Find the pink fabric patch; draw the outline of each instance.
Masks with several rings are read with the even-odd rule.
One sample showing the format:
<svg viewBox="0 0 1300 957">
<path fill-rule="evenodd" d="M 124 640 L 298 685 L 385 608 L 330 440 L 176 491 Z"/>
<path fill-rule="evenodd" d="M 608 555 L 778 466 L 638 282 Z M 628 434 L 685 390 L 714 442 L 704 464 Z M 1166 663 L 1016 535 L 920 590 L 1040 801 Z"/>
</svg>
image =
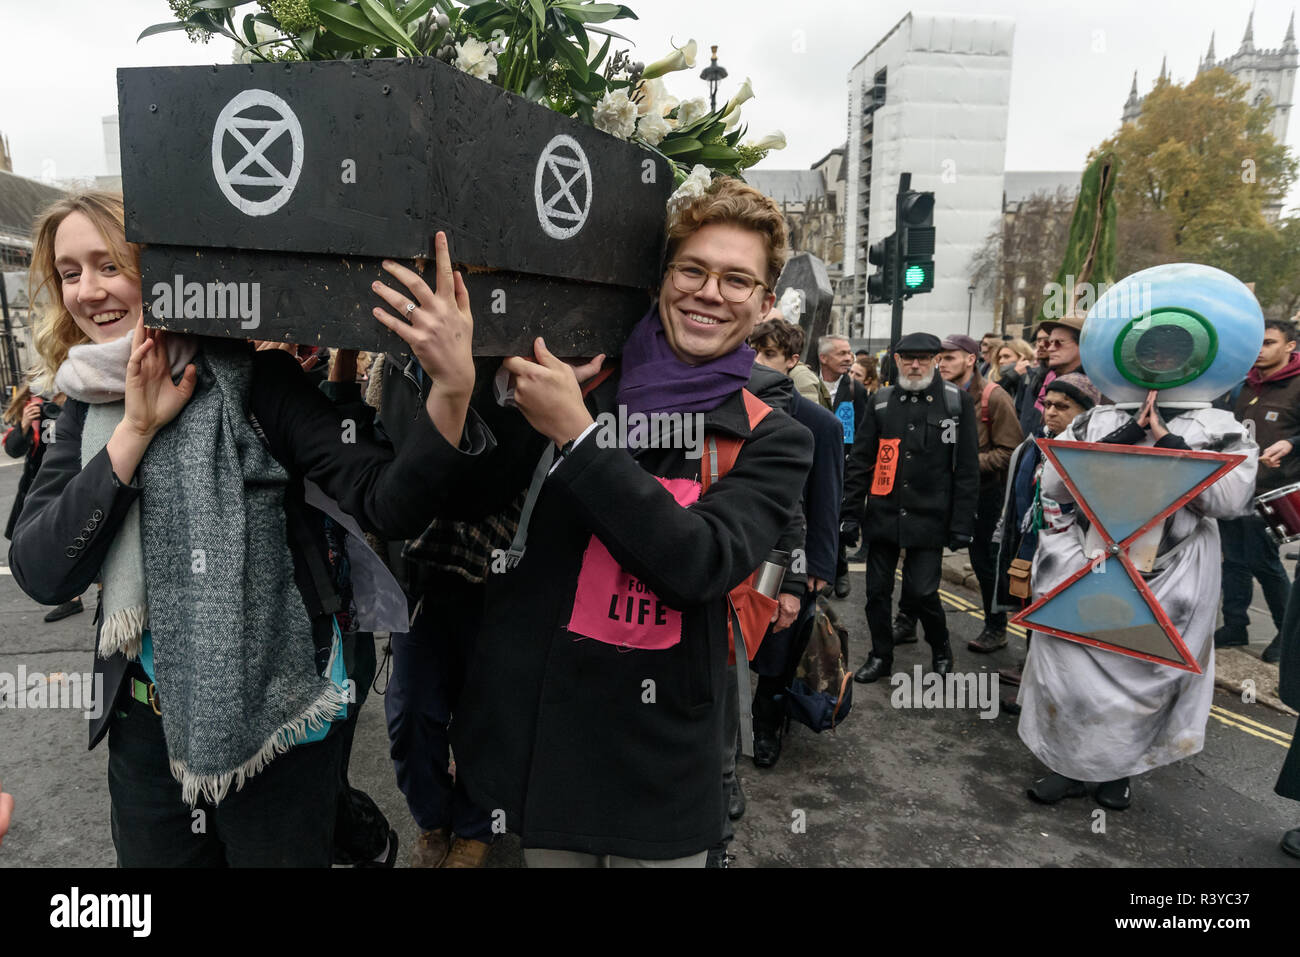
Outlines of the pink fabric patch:
<svg viewBox="0 0 1300 957">
<path fill-rule="evenodd" d="M 572 614 L 567 629 L 575 634 L 621 647 L 661 651 L 681 641 L 681 612 L 665 605 L 646 584 L 628 573 L 619 565 L 602 542 L 593 534 L 585 553 L 578 580 Z M 701 486 L 695 480 L 657 478 L 680 506 L 688 507 L 700 498 Z"/>
</svg>

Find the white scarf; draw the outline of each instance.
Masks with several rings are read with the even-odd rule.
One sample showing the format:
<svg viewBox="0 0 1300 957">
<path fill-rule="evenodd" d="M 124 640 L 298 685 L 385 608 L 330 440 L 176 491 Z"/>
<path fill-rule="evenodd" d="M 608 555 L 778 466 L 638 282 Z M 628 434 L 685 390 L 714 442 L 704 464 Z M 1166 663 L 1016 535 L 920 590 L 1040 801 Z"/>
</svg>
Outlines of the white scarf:
<svg viewBox="0 0 1300 957">
<path fill-rule="evenodd" d="M 83 469 L 106 445 L 124 414 L 125 376 L 133 339 L 129 333 L 107 343 L 74 345 L 55 375 L 54 389 L 89 405 L 81 438 L 81 464 Z M 147 602 L 140 530 L 139 501 L 130 507 L 100 569 L 103 588 L 102 626 L 98 654 L 105 659 L 120 650 L 131 659 L 139 658 L 143 630 L 147 624 Z M 180 374 L 196 354 L 197 340 L 191 336 L 172 336 L 167 340 L 173 378 Z"/>
</svg>

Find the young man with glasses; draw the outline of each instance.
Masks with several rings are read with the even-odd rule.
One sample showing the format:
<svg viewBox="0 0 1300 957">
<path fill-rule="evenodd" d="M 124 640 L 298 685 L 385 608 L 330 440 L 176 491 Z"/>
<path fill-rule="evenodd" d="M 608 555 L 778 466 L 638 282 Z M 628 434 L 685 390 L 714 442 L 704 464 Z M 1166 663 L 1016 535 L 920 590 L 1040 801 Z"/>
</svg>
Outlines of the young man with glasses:
<svg viewBox="0 0 1300 957">
<path fill-rule="evenodd" d="M 791 520 L 813 456 L 812 435 L 780 411 L 755 407 L 745 394 L 755 361 L 746 339 L 775 301 L 771 292 L 787 256 L 787 232 L 779 207 L 736 179 L 723 178 L 669 215 L 666 264 L 656 302 L 626 340 L 615 373 L 596 380 L 602 356 L 575 369 L 535 342 L 535 360 L 512 356 L 503 365 L 514 377 L 514 407 L 490 410 L 497 447 L 496 469 L 456 500 L 466 511 L 491 513 L 531 485 L 536 488 L 521 556 L 514 566 L 488 577 L 483 620 L 451 735 L 458 768 L 471 797 L 520 838 L 528 866 L 702 866 L 724 831 L 723 750 L 728 668 L 728 593 L 761 566 Z M 733 466 L 702 491 L 712 459 L 698 441 L 637 441 L 630 434 L 614 444 L 596 423 L 661 413 L 702 424 L 704 435 L 743 440 Z"/>
<path fill-rule="evenodd" d="M 891 602 L 900 552 L 905 549 L 900 606 L 919 618 L 932 651 L 932 670 L 942 675 L 952 671 L 953 661 L 944 612 L 938 593 L 943 547 L 966 548 L 972 540 L 979 487 L 979 463 L 976 409 L 971 396 L 937 375 L 933 361 L 942 348 L 939 338 L 927 333 L 911 333 L 900 338 L 894 356 L 898 371 L 896 384 L 876 392 L 848 459 L 842 515 L 845 542 L 852 545 L 861 529 L 869 545 L 866 578 L 866 615 L 872 639 L 872 652 L 854 678 L 868 684 L 892 672 L 894 640 L 891 624 Z"/>
</svg>

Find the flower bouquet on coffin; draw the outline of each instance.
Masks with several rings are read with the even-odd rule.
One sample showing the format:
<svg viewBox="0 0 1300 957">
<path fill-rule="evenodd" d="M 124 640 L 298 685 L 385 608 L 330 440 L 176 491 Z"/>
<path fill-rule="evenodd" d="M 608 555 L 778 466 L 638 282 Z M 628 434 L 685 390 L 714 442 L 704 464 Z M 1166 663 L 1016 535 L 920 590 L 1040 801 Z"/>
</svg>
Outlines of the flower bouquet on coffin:
<svg viewBox="0 0 1300 957">
<path fill-rule="evenodd" d="M 182 29 L 198 42 L 222 36 L 233 41 L 239 66 L 119 71 L 128 235 L 148 246 L 143 265 L 146 292 L 155 282 L 218 293 L 186 297 L 184 311 L 152 309 L 156 324 L 183 331 L 385 350 L 401 348 L 394 335 L 371 320 L 369 287 L 384 258 L 425 261 L 434 232 L 445 228 L 476 305 L 475 351 L 489 356 L 524 352 L 539 333 L 562 355 L 614 353 L 648 304 L 647 291 L 657 284 L 665 203 L 675 187 L 693 195 L 716 173 L 736 175 L 785 142 L 780 135 L 742 144 L 741 105 L 754 95 L 749 81 L 720 110 L 710 111 L 703 99 L 679 101 L 663 78 L 695 64 L 693 40 L 647 66 L 611 45 L 623 37 L 607 25 L 636 15 L 625 5 L 576 0 L 494 0 L 466 5 L 445 0 L 170 0 L 176 19 L 143 31 L 142 36 Z M 259 286 L 262 314 L 255 318 L 208 308 L 234 276 Z M 195 215 L 174 216 L 179 201 Z M 143 147 L 166 143 L 161 157 Z"/>
</svg>

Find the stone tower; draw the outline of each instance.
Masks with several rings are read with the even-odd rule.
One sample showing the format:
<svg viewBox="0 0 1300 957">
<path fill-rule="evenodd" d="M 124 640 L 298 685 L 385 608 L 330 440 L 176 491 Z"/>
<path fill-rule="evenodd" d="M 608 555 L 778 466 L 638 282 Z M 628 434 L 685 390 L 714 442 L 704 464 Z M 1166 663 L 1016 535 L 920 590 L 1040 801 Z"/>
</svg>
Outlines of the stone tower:
<svg viewBox="0 0 1300 957">
<path fill-rule="evenodd" d="M 1212 33 L 1206 55 L 1198 64 L 1197 73 L 1217 67 L 1225 70 L 1235 78 L 1248 84 L 1247 98 L 1253 106 L 1268 101 L 1274 106 L 1274 113 L 1269 131 L 1279 143 L 1285 144 L 1293 101 L 1296 70 L 1300 60 L 1295 34 L 1295 17 L 1292 13 L 1281 47 L 1276 49 L 1256 49 L 1253 39 L 1253 10 L 1249 17 L 1240 47 L 1234 54 L 1219 61 L 1215 53 L 1215 37 Z M 1123 107 L 1122 122 L 1133 122 L 1140 116 L 1143 99 L 1137 93 L 1137 76 L 1135 71 L 1130 93 Z M 1166 66 L 1162 60 L 1161 79 L 1167 78 Z"/>
<path fill-rule="evenodd" d="M 1253 40 L 1253 11 L 1251 12 L 1240 47 L 1237 52 L 1218 62 L 1214 57 L 1213 37 L 1206 57 L 1199 65 L 1198 72 L 1216 67 L 1224 69 L 1240 81 L 1246 82 L 1249 86 L 1247 97 L 1252 106 L 1271 101 L 1275 111 L 1269 131 L 1278 142 L 1285 144 L 1292 105 L 1296 70 L 1300 57 L 1295 35 L 1295 16 L 1293 11 L 1281 47 L 1273 50 L 1256 49 Z"/>
</svg>

